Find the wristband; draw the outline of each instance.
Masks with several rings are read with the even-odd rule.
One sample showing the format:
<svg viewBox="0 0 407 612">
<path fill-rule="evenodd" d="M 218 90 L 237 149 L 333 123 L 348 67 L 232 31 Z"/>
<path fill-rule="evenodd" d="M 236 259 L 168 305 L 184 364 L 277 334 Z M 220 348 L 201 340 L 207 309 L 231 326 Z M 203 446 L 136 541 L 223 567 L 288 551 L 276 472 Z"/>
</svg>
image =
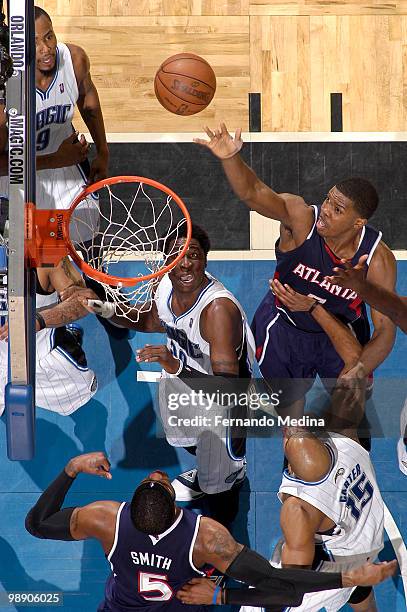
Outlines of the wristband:
<svg viewBox="0 0 407 612">
<path fill-rule="evenodd" d="M 320 305 L 320 302 L 317 300 L 315 300 L 313 304 L 311 306 L 308 311 L 309 314 L 312 314 L 313 310 L 319 305 Z"/>
<path fill-rule="evenodd" d="M 40 331 L 46 328 L 46 324 L 44 319 L 40 313 L 36 311 L 35 318 L 38 322 L 40 327 L 39 331 Z"/>
<path fill-rule="evenodd" d="M 219 585 L 217 585 L 213 593 L 212 605 L 216 605 L 217 601 L 217 596 L 221 588 Z"/>
<path fill-rule="evenodd" d="M 177 370 L 172 376 L 179 376 L 179 375 L 182 371 L 184 367 L 184 364 L 182 360 L 180 359 L 178 359 L 179 363 L 179 366 Z"/>
</svg>

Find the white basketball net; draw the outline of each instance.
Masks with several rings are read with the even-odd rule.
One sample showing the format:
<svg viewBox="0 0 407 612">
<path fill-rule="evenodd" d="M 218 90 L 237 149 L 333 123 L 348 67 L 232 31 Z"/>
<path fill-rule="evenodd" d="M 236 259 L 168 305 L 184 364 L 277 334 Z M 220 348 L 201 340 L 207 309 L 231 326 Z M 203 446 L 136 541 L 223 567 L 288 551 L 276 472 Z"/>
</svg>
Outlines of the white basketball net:
<svg viewBox="0 0 407 612">
<path fill-rule="evenodd" d="M 171 196 L 157 188 L 141 182 L 121 183 L 105 186 L 80 203 L 75 209 L 70 222 L 70 237 L 77 251 L 92 268 L 109 275 L 130 278 L 143 276 L 160 271 L 168 264 L 168 260 L 179 252 L 179 246 L 175 249 L 175 243 L 182 228 L 184 238 L 186 234 L 186 219 L 181 209 Z M 95 289 L 100 299 L 114 303 L 116 314 L 137 322 L 141 314 L 151 310 L 155 290 L 162 277 L 159 275 L 153 279 L 140 281 L 131 286 L 113 286 L 96 279 L 100 290 Z"/>
</svg>

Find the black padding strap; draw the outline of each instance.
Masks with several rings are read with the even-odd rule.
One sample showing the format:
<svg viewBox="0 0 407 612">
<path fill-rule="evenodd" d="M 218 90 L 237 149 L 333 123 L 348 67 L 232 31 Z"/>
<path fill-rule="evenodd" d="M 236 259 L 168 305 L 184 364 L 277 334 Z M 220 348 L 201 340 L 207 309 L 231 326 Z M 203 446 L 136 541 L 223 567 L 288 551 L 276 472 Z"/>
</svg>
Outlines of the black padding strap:
<svg viewBox="0 0 407 612">
<path fill-rule="evenodd" d="M 38 538 L 70 541 L 75 540 L 70 531 L 70 522 L 71 516 L 75 508 L 71 507 L 60 510 L 67 493 L 75 480 L 66 474 L 64 469 L 55 480 L 51 483 L 28 513 L 25 522 L 25 527 L 30 534 Z"/>
<path fill-rule="evenodd" d="M 326 573 L 300 569 L 280 569 L 272 567 L 265 558 L 245 546 L 225 572 L 228 576 L 252 586 L 256 589 L 226 589 L 225 597 L 228 604 L 266 606 L 276 605 L 297 606 L 301 604 L 303 595 L 308 592 L 312 592 L 342 588 L 342 577 L 340 573 Z"/>
</svg>

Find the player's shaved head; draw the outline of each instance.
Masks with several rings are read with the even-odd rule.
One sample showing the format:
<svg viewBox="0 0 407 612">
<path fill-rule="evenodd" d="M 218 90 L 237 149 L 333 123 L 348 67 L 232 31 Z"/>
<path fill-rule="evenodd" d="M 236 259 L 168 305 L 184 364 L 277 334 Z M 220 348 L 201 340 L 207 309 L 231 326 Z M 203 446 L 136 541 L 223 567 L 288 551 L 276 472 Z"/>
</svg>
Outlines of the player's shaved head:
<svg viewBox="0 0 407 612">
<path fill-rule="evenodd" d="M 130 509 L 131 519 L 136 529 L 144 533 L 152 535 L 158 535 L 165 532 L 173 523 L 175 519 L 175 511 L 174 498 L 169 491 L 161 482 L 154 480 L 146 480 L 139 485 L 134 494 L 131 502 Z"/>
<path fill-rule="evenodd" d="M 52 23 L 52 21 L 49 15 L 45 10 L 40 7 L 36 6 L 34 6 L 34 16 L 35 20 L 36 20 L 41 17 L 45 17 L 46 18 Z"/>
<path fill-rule="evenodd" d="M 310 432 L 304 429 L 294 428 L 287 428 L 284 432 L 284 452 L 291 470 L 298 479 L 310 482 L 317 482 L 326 476 L 331 467 L 331 456 L 327 448 L 322 441 Z"/>
</svg>

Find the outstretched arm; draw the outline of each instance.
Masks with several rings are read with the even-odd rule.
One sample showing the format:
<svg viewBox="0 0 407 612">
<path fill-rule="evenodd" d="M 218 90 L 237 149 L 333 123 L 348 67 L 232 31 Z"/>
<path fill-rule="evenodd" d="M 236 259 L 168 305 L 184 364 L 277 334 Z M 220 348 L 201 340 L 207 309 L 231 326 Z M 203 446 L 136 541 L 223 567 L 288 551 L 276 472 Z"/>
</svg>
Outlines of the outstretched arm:
<svg viewBox="0 0 407 612">
<path fill-rule="evenodd" d="M 272 567 L 264 557 L 236 542 L 226 528 L 209 518 L 202 517 L 193 555 L 194 565 L 199 567 L 206 563 L 211 564 L 227 575 L 237 580 L 257 588 L 251 589 L 225 589 L 222 602 L 220 592 L 216 603 L 265 606 L 276 605 L 299 605 L 305 592 L 309 592 L 340 588 L 348 586 L 376 584 L 394 573 L 398 562 L 385 563 L 377 565 L 367 564 L 361 568 L 345 574 L 316 572 L 300 569 L 279 569 Z M 198 604 L 211 604 L 214 589 L 206 579 L 194 579 L 177 593 L 177 597 L 185 603 Z"/>
<path fill-rule="evenodd" d="M 405 333 L 407 333 L 407 297 L 403 297 L 391 290 L 385 288 L 381 285 L 366 279 L 366 275 L 367 269 L 365 263 L 369 255 L 363 255 L 359 260 L 358 264 L 353 267 L 345 260 L 341 260 L 342 269 L 338 267 L 334 268 L 335 275 L 326 278 L 331 282 L 343 287 L 352 289 L 358 293 L 359 297 L 373 308 L 386 316 Z"/>
<path fill-rule="evenodd" d="M 243 201 L 253 210 L 264 216 L 278 220 L 292 230 L 294 239 L 299 245 L 305 239 L 312 225 L 314 214 L 312 208 L 308 207 L 302 197 L 291 194 L 278 194 L 260 180 L 255 173 L 242 159 L 239 154 L 243 144 L 241 137 L 241 129 L 237 130 L 234 139 L 230 136 L 224 123 L 222 123 L 219 129 L 213 131 L 206 127 L 205 131 L 210 140 L 200 139 L 193 139 L 196 143 L 206 147 L 217 157 L 222 161 L 223 168 L 230 184 L 239 199 Z"/>
<path fill-rule="evenodd" d="M 64 500 L 77 475 L 81 472 L 100 476 L 111 480 L 110 464 L 104 453 L 95 452 L 78 456 L 70 460 L 59 476 L 51 483 L 28 513 L 25 522 L 26 529 L 33 536 L 44 539 L 69 540 L 87 539 L 93 537 L 100 540 L 105 550 L 109 550 L 114 538 L 115 520 L 119 504 L 115 502 L 96 502 L 84 507 L 78 507 L 62 508 Z"/>
<path fill-rule="evenodd" d="M 148 333 L 164 333 L 165 331 L 159 318 L 155 302 L 148 302 L 134 306 L 120 303 L 118 307 L 122 313 L 121 315 L 116 314 L 116 303 L 104 301 L 97 299 L 89 299 L 85 296 L 81 301 L 82 306 L 90 313 L 101 316 L 109 320 L 117 326 Z"/>
</svg>

